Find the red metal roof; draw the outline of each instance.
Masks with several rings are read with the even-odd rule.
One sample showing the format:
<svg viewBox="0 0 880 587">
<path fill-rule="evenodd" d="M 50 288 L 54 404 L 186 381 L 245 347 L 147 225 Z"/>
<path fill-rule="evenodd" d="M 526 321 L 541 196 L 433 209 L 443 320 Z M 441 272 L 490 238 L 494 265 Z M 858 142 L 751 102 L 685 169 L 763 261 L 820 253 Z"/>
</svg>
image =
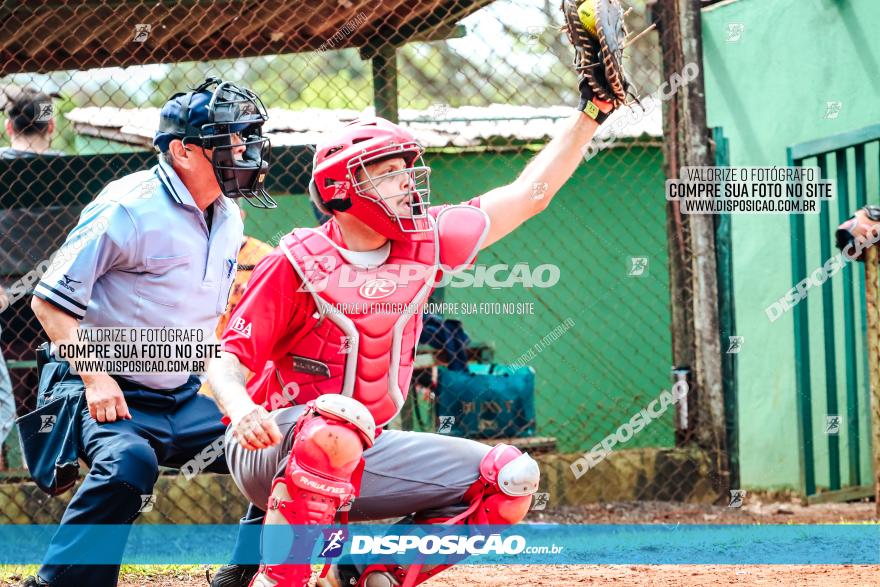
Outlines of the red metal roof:
<svg viewBox="0 0 880 587">
<path fill-rule="evenodd" d="M 369 49 L 385 45 L 398 46 L 408 41 L 441 38 L 450 34 L 458 21 L 487 4 L 492 0 L 188 0 L 184 1 L 96 0 L 29 0 L 11 8 L 7 2 L 0 7 L 0 75 L 16 73 L 211 60 L 356 47 Z"/>
</svg>

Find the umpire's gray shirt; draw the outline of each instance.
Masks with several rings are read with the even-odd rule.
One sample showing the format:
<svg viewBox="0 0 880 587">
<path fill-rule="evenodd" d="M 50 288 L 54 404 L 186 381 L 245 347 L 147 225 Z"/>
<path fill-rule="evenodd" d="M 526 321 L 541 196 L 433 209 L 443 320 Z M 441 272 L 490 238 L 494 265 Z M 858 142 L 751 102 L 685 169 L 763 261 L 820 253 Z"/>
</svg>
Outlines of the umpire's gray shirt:
<svg viewBox="0 0 880 587">
<path fill-rule="evenodd" d="M 219 316 L 224 312 L 235 273 L 237 254 L 242 241 L 243 225 L 237 204 L 222 195 L 213 205 L 213 218 L 210 233 L 204 216 L 195 204 L 191 195 L 171 166 L 161 160 L 155 168 L 129 175 L 111 183 L 83 210 L 78 223 L 57 253 L 35 289 L 34 294 L 80 320 L 83 327 L 178 327 L 214 330 Z M 125 376 L 152 389 L 172 389 L 186 382 L 190 374 L 179 372 Z"/>
</svg>

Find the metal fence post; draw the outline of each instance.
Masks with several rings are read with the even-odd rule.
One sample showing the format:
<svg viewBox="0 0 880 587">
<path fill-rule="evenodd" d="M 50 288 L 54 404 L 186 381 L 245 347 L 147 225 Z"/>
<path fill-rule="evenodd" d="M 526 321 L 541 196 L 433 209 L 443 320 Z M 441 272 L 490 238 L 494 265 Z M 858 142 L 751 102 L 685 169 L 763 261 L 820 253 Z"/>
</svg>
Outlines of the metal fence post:
<svg viewBox="0 0 880 587">
<path fill-rule="evenodd" d="M 868 358 L 870 374 L 871 400 L 872 443 L 873 451 L 873 467 L 875 490 L 876 518 L 880 519 L 880 312 L 880 306 L 880 285 L 878 281 L 878 251 L 876 247 L 870 247 L 865 252 L 865 268 L 868 345 Z"/>
</svg>

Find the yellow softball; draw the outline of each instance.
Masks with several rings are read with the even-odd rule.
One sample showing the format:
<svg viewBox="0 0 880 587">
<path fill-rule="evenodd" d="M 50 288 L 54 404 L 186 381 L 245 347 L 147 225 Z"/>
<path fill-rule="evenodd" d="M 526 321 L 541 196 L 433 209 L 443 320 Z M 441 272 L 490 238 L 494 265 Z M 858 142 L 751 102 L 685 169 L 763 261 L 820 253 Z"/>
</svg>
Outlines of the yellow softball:
<svg viewBox="0 0 880 587">
<path fill-rule="evenodd" d="M 595 38 L 598 36 L 596 25 L 597 13 L 595 6 L 594 0 L 586 0 L 577 7 L 578 18 L 588 33 Z"/>
</svg>

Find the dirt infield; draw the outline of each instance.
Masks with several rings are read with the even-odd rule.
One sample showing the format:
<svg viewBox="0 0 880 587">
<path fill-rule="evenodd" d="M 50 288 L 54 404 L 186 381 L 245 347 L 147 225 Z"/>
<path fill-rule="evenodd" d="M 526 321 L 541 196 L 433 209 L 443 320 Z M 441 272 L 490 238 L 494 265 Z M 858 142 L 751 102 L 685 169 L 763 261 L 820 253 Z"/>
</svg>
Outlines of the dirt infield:
<svg viewBox="0 0 880 587">
<path fill-rule="evenodd" d="M 463 565 L 447 571 L 425 583 L 426 587 L 501 587 L 593 585 L 678 587 L 683 586 L 758 585 L 867 587 L 880 585 L 880 566 L 870 565 L 603 565 L 477 566 Z M 672 524 L 812 524 L 869 523 L 873 521 L 874 503 L 801 505 L 796 501 L 765 501 L 753 496 L 740 508 L 660 502 L 615 503 L 566 508 L 531 513 L 528 520 L 537 523 L 600 524 L 608 523 L 629 524 L 649 523 Z M 176 566 L 124 570 L 120 586 L 125 587 L 205 587 L 206 566 Z M 0 574 L 0 585 L 16 585 L 20 577 Z"/>
<path fill-rule="evenodd" d="M 498 566 L 478 567 L 469 571 L 463 567 L 451 569 L 424 584 L 427 587 L 456 587 L 464 585 L 483 587 L 557 586 L 562 587 L 578 584 L 593 585 L 678 587 L 684 585 L 703 586 L 726 585 L 846 586 L 875 586 L 880 584 L 880 566 L 781 566 L 777 565 L 743 566 L 709 565 L 631 566 L 592 566 Z"/>
<path fill-rule="evenodd" d="M 768 565 L 734 566 L 719 565 L 613 566 L 583 565 L 576 566 L 548 565 L 544 566 L 486 566 L 453 568 L 423 584 L 427 587 L 459 587 L 463 586 L 488 587 L 567 587 L 571 585 L 607 585 L 633 587 L 655 586 L 659 587 L 741 585 L 755 585 L 872 587 L 880 584 L 880 566 L 827 565 L 803 566 Z M 203 574 L 195 573 L 190 575 L 144 577 L 119 583 L 124 587 L 205 587 L 207 583 Z"/>
<path fill-rule="evenodd" d="M 805 506 L 800 504 L 798 500 L 763 500 L 759 497 L 746 496 L 741 508 L 731 508 L 724 506 L 667 502 L 638 502 L 595 504 L 573 507 L 560 508 L 545 512 L 532 512 L 526 521 L 546 523 L 591 524 L 679 524 L 828 524 L 870 522 L 874 521 L 875 507 L 873 502 L 820 504 Z"/>
</svg>

